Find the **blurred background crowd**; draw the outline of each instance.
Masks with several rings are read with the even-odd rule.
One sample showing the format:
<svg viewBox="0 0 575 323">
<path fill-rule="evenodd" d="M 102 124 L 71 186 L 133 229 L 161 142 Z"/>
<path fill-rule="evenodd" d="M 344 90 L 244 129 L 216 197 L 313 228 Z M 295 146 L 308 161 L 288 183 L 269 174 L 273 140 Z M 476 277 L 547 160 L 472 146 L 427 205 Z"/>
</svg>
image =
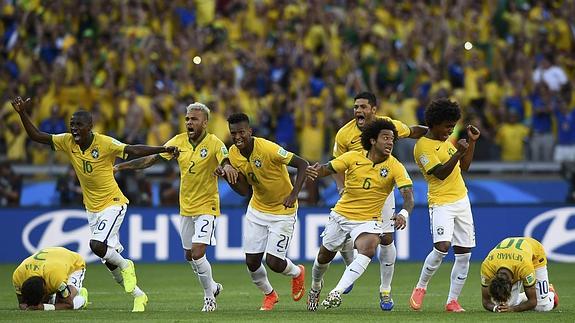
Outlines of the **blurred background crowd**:
<svg viewBox="0 0 575 323">
<path fill-rule="evenodd" d="M 424 124 L 423 110 L 432 98 L 446 96 L 458 100 L 464 112 L 462 124 L 472 123 L 481 129 L 482 135 L 475 153 L 475 160 L 514 162 L 521 161 L 575 161 L 575 97 L 571 79 L 575 76 L 575 1 L 485 0 L 481 1 L 429 0 L 402 1 L 304 0 L 121 0 L 99 1 L 55 0 L 3 0 L 0 5 L 0 155 L 14 163 L 44 164 L 65 162 L 66 157 L 52 154 L 48 148 L 30 142 L 9 102 L 16 95 L 31 97 L 34 103 L 30 113 L 42 131 L 53 133 L 67 132 L 70 113 L 81 108 L 93 112 L 96 132 L 109 134 L 129 144 L 142 143 L 159 146 L 184 129 L 185 106 L 196 100 L 207 104 L 213 112 L 208 129 L 229 144 L 226 115 L 240 111 L 249 115 L 258 136 L 270 138 L 312 162 L 329 159 L 336 131 L 353 117 L 353 96 L 360 91 L 369 90 L 378 95 L 378 113 L 403 121 L 407 125 Z M 412 161 L 412 140 L 398 142 L 395 153 L 402 161 Z M 193 62 L 195 55 L 201 58 L 200 65 Z"/>
</svg>

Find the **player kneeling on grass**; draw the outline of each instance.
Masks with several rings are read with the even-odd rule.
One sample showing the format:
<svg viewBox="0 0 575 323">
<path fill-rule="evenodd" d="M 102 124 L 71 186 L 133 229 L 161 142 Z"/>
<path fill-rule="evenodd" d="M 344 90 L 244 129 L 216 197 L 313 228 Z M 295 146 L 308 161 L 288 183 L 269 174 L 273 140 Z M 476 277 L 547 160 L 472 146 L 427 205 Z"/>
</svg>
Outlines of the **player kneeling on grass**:
<svg viewBox="0 0 575 323">
<path fill-rule="evenodd" d="M 323 240 L 312 270 L 312 283 L 308 298 L 307 308 L 311 311 L 317 310 L 320 292 L 323 286 L 323 277 L 335 255 L 345 244 L 347 237 L 351 236 L 358 253 L 353 262 L 349 264 L 337 285 L 322 303 L 325 308 L 340 307 L 342 292 L 363 274 L 375 253 L 383 230 L 381 219 L 381 208 L 396 184 L 403 197 L 403 209 L 392 217 L 396 229 L 400 230 L 406 227 L 406 219 L 413 208 L 414 202 L 411 179 L 403 165 L 391 155 L 394 143 L 397 138 L 397 131 L 393 123 L 387 120 L 376 120 L 366 126 L 361 135 L 362 146 L 368 152 L 349 151 L 323 165 L 316 164 L 308 167 L 307 174 L 312 180 L 337 173 L 345 173 L 345 188 L 341 197 L 331 212 L 327 226 L 323 234 Z"/>
<path fill-rule="evenodd" d="M 60 247 L 44 248 L 23 261 L 13 273 L 13 283 L 21 310 L 58 310 L 81 309 L 86 307 L 88 303 L 88 292 L 82 285 L 85 274 L 85 261 L 79 254 Z"/>
<path fill-rule="evenodd" d="M 481 266 L 482 303 L 485 310 L 496 312 L 518 312 L 530 310 L 541 311 L 550 311 L 558 306 L 558 296 L 553 287 L 548 280 L 547 261 L 543 245 L 534 239 L 527 237 L 511 237 L 503 240 L 488 254 Z"/>
</svg>

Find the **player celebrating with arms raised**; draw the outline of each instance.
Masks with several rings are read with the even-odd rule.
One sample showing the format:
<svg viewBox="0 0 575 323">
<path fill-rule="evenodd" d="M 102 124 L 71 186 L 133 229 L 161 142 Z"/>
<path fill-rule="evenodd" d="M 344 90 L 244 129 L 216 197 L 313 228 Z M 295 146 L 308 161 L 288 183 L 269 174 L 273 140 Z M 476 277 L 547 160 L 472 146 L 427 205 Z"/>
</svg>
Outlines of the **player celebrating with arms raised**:
<svg viewBox="0 0 575 323">
<path fill-rule="evenodd" d="M 341 128 L 336 135 L 333 156 L 338 157 L 349 151 L 363 151 L 361 140 L 361 133 L 369 123 L 375 120 L 386 120 L 393 123 L 398 133 L 395 139 L 406 138 L 418 139 L 428 131 L 427 127 L 415 125 L 409 127 L 400 121 L 383 116 L 376 115 L 377 107 L 377 101 L 375 95 L 370 92 L 361 92 L 354 97 L 354 118 Z M 397 254 L 393 236 L 395 229 L 399 229 L 394 224 L 396 217 L 402 217 L 395 213 L 395 197 L 392 189 L 381 211 L 382 215 L 383 231 L 380 241 L 380 250 L 378 257 L 380 264 L 380 309 L 387 311 L 393 310 L 394 302 L 391 295 L 391 287 L 394 271 L 394 266 Z M 347 267 L 353 260 L 353 249 L 348 239 L 346 246 L 340 252 Z M 341 197 L 345 190 L 344 182 L 345 178 L 345 173 L 334 173 L 334 178 Z M 352 285 L 346 291 L 350 290 Z"/>
<path fill-rule="evenodd" d="M 511 237 L 503 240 L 488 254 L 481 266 L 482 304 L 486 310 L 496 312 L 518 312 L 530 310 L 541 311 L 550 311 L 558 306 L 559 299 L 552 284 L 549 284 L 546 255 L 542 244 L 533 238 L 527 237 Z M 520 292 L 523 287 L 524 293 Z"/>
<path fill-rule="evenodd" d="M 179 134 L 168 141 L 164 146 L 177 146 L 180 152 L 176 159 L 180 168 L 180 191 L 179 195 L 180 211 L 180 234 L 185 257 L 196 274 L 204 290 L 204 303 L 202 311 L 208 312 L 215 311 L 217 307 L 216 298 L 222 289 L 222 285 L 214 281 L 211 266 L 205 255 L 207 246 L 216 244 L 214 233 L 216 217 L 220 215 L 220 204 L 217 179 L 213 172 L 221 165 L 225 165 L 220 169 L 231 182 L 235 183 L 237 176 L 236 170 L 229 164 L 228 151 L 223 142 L 214 135 L 206 132 L 210 113 L 208 107 L 201 103 L 195 102 L 187 107 L 185 118 L 187 132 Z M 140 169 L 149 167 L 161 160 L 170 160 L 173 156 L 166 153 L 144 157 L 116 165 L 115 170 Z"/>
<path fill-rule="evenodd" d="M 228 121 L 231 137 L 234 142 L 229 152 L 229 159 L 232 165 L 241 174 L 235 184 L 229 183 L 234 190 L 244 196 L 249 195 L 252 188 L 253 192 L 246 214 L 246 225 L 243 236 L 243 246 L 246 258 L 246 264 L 252 280 L 265 296 L 260 310 L 272 310 L 279 297 L 272 287 L 268 279 L 266 269 L 262 264 L 263 254 L 266 253 L 266 264 L 275 272 L 292 277 L 292 298 L 296 301 L 300 300 L 305 291 L 304 282 L 305 269 L 303 265 L 294 265 L 291 260 L 286 257 L 297 216 L 297 196 L 303 185 L 308 162 L 272 142 L 262 138 L 252 136 L 252 130 L 249 124 L 249 117 L 242 113 L 229 115 Z M 286 165 L 297 168 L 296 183 L 292 186 Z"/>
<path fill-rule="evenodd" d="M 451 274 L 451 284 L 449 294 L 445 308 L 447 312 L 463 312 L 464 310 L 457 301 L 467 277 L 472 248 L 475 247 L 475 234 L 471 207 L 467 194 L 467 189 L 460 171 L 469 169 L 473 156 L 475 144 L 480 135 L 479 130 L 473 126 L 469 125 L 467 131 L 469 142 L 461 138 L 457 143 L 457 148 L 448 140 L 461 116 L 459 104 L 444 98 L 434 100 L 426 109 L 425 114 L 426 123 L 429 127 L 429 132 L 416 143 L 414 150 L 414 157 L 428 185 L 428 199 L 430 218 L 434 247 L 425 260 L 419 280 L 410 297 L 410 307 L 415 310 L 421 310 L 428 283 L 441 264 L 449 249 L 452 245 L 455 255 L 455 260 Z"/>
<path fill-rule="evenodd" d="M 144 312 L 148 297 L 138 286 L 133 262 L 122 257 L 120 252 L 124 249 L 119 240 L 119 229 L 123 221 L 129 201 L 121 192 L 114 178 L 113 165 L 117 157 L 125 159 L 129 156 L 143 156 L 165 152 L 177 154 L 177 147 L 157 147 L 142 145 L 126 145 L 110 137 L 92 132 L 92 117 L 89 112 L 80 110 L 74 113 L 70 121 L 70 133 L 52 135 L 39 131 L 32 123 L 26 111 L 26 106 L 30 101 L 29 97 L 25 102 L 20 96 L 12 101 L 12 105 L 19 115 L 30 139 L 39 143 L 51 145 L 54 150 L 61 151 L 66 153 L 78 177 L 83 193 L 83 199 L 87 212 L 89 225 L 91 233 L 90 248 L 105 264 L 111 272 L 116 282 L 122 285 L 127 293 L 132 293 L 134 300 L 133 312 Z"/>
<path fill-rule="evenodd" d="M 308 298 L 308 310 L 313 311 L 317 310 L 320 292 L 323 286 L 323 276 L 337 252 L 343 248 L 349 235 L 359 253 L 348 267 L 337 285 L 322 303 L 327 308 L 338 307 L 341 303 L 341 293 L 363 274 L 375 253 L 384 229 L 381 220 L 381 210 L 386 199 L 396 185 L 403 196 L 403 209 L 394 218 L 397 229 L 403 229 L 406 224 L 405 220 L 413 208 L 414 202 L 411 179 L 403 165 L 391 155 L 397 132 L 392 122 L 383 118 L 372 122 L 366 126 L 361 135 L 362 146 L 367 152 L 350 151 L 323 165 L 316 164 L 307 168 L 308 176 L 313 179 L 339 173 L 345 173 L 345 191 L 331 212 L 329 220 L 323 235 L 322 244 L 315 261 L 312 277 L 312 284 Z"/>
</svg>

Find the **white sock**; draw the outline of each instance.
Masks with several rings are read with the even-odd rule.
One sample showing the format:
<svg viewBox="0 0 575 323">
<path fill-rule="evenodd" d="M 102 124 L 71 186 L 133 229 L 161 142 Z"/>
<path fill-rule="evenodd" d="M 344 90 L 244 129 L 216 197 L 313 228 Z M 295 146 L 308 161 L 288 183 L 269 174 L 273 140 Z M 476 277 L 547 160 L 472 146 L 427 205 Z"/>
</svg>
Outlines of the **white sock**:
<svg viewBox="0 0 575 323">
<path fill-rule="evenodd" d="M 123 283 L 123 278 L 121 274 L 121 270 L 120 267 L 118 267 L 112 271 L 110 271 L 115 281 L 123 288 L 124 284 Z M 132 293 L 133 296 L 136 297 L 144 295 L 144 293 L 137 285 Z"/>
<path fill-rule="evenodd" d="M 260 264 L 260 266 L 256 271 L 252 272 L 248 269 L 248 271 L 251 277 L 253 282 L 263 293 L 267 295 L 273 291 L 273 289 L 269 281 L 267 276 L 267 272 L 264 266 Z"/>
<path fill-rule="evenodd" d="M 396 247 L 393 241 L 390 245 L 380 245 L 379 255 L 378 257 L 380 264 L 380 275 L 381 279 L 380 292 L 391 292 L 391 283 L 393 278 L 394 270 L 394 266 L 396 258 Z"/>
<path fill-rule="evenodd" d="M 124 258 L 113 248 L 108 246 L 105 256 L 103 258 L 105 261 L 113 265 L 117 266 L 121 269 L 125 269 L 129 266 L 129 262 Z"/>
<path fill-rule="evenodd" d="M 447 254 L 440 251 L 434 248 L 428 255 L 425 260 L 420 276 L 419 280 L 417 284 L 417 288 L 421 288 L 426 289 L 429 282 L 431 278 L 435 273 L 441 264 L 443 259 Z"/>
<path fill-rule="evenodd" d="M 448 303 L 452 300 L 457 300 L 461 292 L 466 280 L 468 274 L 469 266 L 469 262 L 471 257 L 471 253 L 465 253 L 463 254 L 455 254 L 455 260 L 452 268 L 451 277 L 451 283 L 447 303 Z"/>
<path fill-rule="evenodd" d="M 547 297 L 538 301 L 536 306 L 534 310 L 540 312 L 544 312 L 553 310 L 554 306 L 554 296 L 555 296 L 554 292 L 550 291 L 549 291 Z M 525 297 L 525 302 L 527 300 L 527 296 L 523 296 Z"/>
<path fill-rule="evenodd" d="M 284 275 L 289 276 L 293 278 L 298 277 L 301 273 L 301 269 L 293 263 L 290 259 L 286 258 L 285 259 L 287 263 L 286 267 L 282 273 Z"/>
<path fill-rule="evenodd" d="M 320 264 L 317 259 L 317 257 L 316 256 L 312 269 L 312 282 L 311 289 L 315 290 L 316 291 L 320 290 L 322 287 L 322 283 L 323 277 L 330 265 L 330 262 L 325 264 Z"/>
<path fill-rule="evenodd" d="M 210 264 L 205 255 L 201 258 L 190 262 L 194 271 L 197 275 L 200 282 L 204 290 L 205 297 L 210 298 L 214 298 L 214 292 L 213 288 L 215 283 L 212 277 L 212 269 Z"/>
<path fill-rule="evenodd" d="M 75 296 L 73 300 L 73 309 L 75 310 L 79 309 L 83 307 L 86 301 L 86 299 L 82 296 L 78 294 L 78 295 Z"/>
<path fill-rule="evenodd" d="M 341 278 L 337 285 L 332 291 L 337 291 L 342 292 L 352 284 L 363 274 L 372 259 L 362 254 L 358 254 L 353 262 L 345 269 L 344 273 Z"/>
</svg>

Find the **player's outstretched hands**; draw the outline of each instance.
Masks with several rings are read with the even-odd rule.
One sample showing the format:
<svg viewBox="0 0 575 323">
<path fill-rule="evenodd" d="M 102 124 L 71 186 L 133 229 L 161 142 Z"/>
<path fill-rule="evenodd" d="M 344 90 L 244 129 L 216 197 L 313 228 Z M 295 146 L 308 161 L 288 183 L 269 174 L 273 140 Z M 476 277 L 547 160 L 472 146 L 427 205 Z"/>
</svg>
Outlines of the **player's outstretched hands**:
<svg viewBox="0 0 575 323">
<path fill-rule="evenodd" d="M 467 150 L 469 146 L 469 144 L 466 139 L 462 139 L 458 140 L 456 148 L 457 148 L 457 152 L 458 152 L 462 155 L 464 155 Z"/>
<path fill-rule="evenodd" d="M 396 213 L 391 219 L 393 222 L 394 220 L 394 228 L 397 230 L 402 230 L 406 228 L 406 220 L 404 216 Z"/>
<path fill-rule="evenodd" d="M 178 148 L 178 147 L 173 146 L 170 146 L 166 147 L 166 152 L 171 154 L 173 158 L 178 158 L 180 151 Z"/>
<path fill-rule="evenodd" d="M 306 173 L 307 178 L 313 181 L 315 181 L 317 178 L 319 174 L 320 164 L 316 162 L 315 164 L 307 166 Z"/>
<path fill-rule="evenodd" d="M 497 306 L 497 312 L 511 312 L 511 310 L 509 306 L 505 303 L 502 303 Z"/>
<path fill-rule="evenodd" d="M 31 101 L 30 97 L 26 99 L 22 99 L 22 97 L 18 96 L 12 100 L 11 103 L 13 107 L 16 112 L 20 113 L 25 111 L 27 106 Z"/>
<path fill-rule="evenodd" d="M 236 169 L 232 166 L 229 164 L 225 164 L 227 165 L 221 166 L 221 165 L 217 167 L 214 173 L 216 176 L 223 177 L 231 184 L 236 184 L 237 182 L 238 177 L 238 173 Z"/>
<path fill-rule="evenodd" d="M 478 128 L 472 125 L 468 125 L 467 128 L 467 132 L 468 138 L 472 141 L 477 141 L 480 136 L 480 132 Z"/>
<path fill-rule="evenodd" d="M 283 204 L 285 208 L 293 208 L 295 203 L 297 199 L 297 193 L 294 194 L 293 190 L 284 200 Z"/>
</svg>

